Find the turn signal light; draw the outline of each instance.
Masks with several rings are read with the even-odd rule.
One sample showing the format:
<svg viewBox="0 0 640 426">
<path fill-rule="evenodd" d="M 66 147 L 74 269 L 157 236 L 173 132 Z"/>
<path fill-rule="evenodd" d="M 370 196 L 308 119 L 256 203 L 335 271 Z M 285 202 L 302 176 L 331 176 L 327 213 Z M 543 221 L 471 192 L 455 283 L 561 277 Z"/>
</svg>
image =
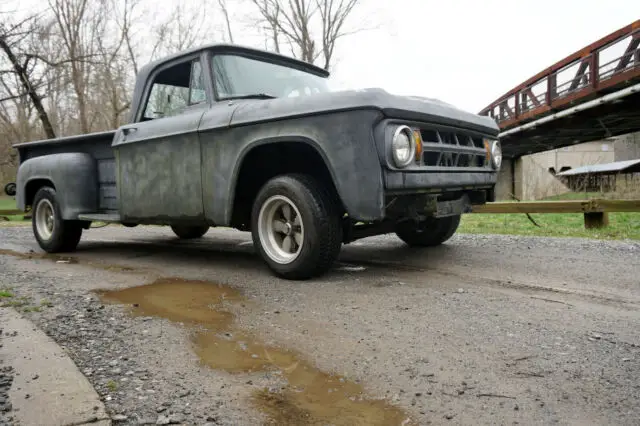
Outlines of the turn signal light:
<svg viewBox="0 0 640 426">
<path fill-rule="evenodd" d="M 413 132 L 415 143 L 416 148 L 415 151 L 415 160 L 419 162 L 422 156 L 423 148 L 422 143 L 421 134 L 419 129 L 414 129 Z"/>
</svg>

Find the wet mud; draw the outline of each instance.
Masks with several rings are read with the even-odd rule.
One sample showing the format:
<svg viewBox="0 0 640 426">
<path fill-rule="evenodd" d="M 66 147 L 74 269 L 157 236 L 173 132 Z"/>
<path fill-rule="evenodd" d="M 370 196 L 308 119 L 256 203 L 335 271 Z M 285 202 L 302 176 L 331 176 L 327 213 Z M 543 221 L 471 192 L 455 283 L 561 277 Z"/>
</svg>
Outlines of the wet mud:
<svg viewBox="0 0 640 426">
<path fill-rule="evenodd" d="M 129 266 L 103 263 L 92 261 L 81 261 L 74 257 L 62 255 L 52 254 L 44 252 L 28 252 L 28 253 L 5 249 L 0 249 L 0 255 L 13 256 L 25 260 L 46 260 L 62 264 L 81 264 L 113 272 L 125 272 L 129 273 L 144 272 L 139 268 L 134 268 Z"/>
<path fill-rule="evenodd" d="M 210 282 L 175 278 L 163 278 L 146 285 L 117 290 L 97 292 L 105 302 L 130 305 L 132 315 L 153 316 L 160 317 L 183 324 L 191 329 L 194 350 L 204 364 L 212 368 L 238 374 L 248 374 L 269 371 L 285 379 L 287 385 L 278 390 L 260 389 L 254 392 L 250 402 L 268 418 L 266 424 L 289 425 L 414 425 L 408 414 L 382 399 L 374 399 L 367 396 L 362 386 L 343 377 L 319 370 L 298 353 L 289 349 L 266 344 L 257 337 L 241 329 L 234 320 L 233 310 L 241 309 L 246 302 L 240 292 L 233 288 Z"/>
</svg>

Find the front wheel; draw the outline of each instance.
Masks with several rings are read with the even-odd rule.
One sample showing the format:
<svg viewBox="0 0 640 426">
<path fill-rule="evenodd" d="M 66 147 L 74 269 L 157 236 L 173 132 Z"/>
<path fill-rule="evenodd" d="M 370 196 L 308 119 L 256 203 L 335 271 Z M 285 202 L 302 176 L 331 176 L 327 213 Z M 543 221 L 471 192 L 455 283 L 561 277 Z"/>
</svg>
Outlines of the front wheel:
<svg viewBox="0 0 640 426">
<path fill-rule="evenodd" d="M 439 218 L 430 218 L 424 221 L 418 222 L 411 220 L 404 221 L 398 224 L 396 228 L 396 235 L 408 245 L 414 247 L 428 247 L 440 245 L 451 238 L 456 231 L 460 223 L 461 216 L 459 215 Z"/>
<path fill-rule="evenodd" d="M 68 220 L 63 220 L 61 215 L 60 206 L 57 200 L 56 191 L 50 187 L 42 187 L 36 193 L 33 201 L 32 222 L 32 228 L 36 239 L 41 248 L 49 253 L 66 252 L 74 251 L 79 243 L 83 230 L 83 226 L 81 221 Z"/>
<path fill-rule="evenodd" d="M 182 239 L 193 239 L 202 237 L 209 229 L 209 226 L 205 225 L 201 226 L 179 226 L 175 225 L 170 227 L 178 237 Z"/>
<path fill-rule="evenodd" d="M 270 269 L 277 275 L 283 278 L 295 280 L 302 280 L 321 275 L 329 270 L 338 256 L 342 242 L 342 230 L 338 202 L 329 189 L 308 175 L 290 174 L 276 177 L 267 182 L 258 193 L 253 205 L 251 217 L 253 242 L 259 253 Z"/>
</svg>

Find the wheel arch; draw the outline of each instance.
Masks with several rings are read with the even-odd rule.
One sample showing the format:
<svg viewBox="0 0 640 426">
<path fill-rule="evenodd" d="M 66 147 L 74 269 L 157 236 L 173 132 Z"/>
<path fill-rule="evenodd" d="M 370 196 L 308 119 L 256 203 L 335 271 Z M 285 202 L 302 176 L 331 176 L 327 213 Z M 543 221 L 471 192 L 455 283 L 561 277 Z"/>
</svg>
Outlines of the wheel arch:
<svg viewBox="0 0 640 426">
<path fill-rule="evenodd" d="M 25 206 L 32 206 L 36 194 L 39 189 L 43 187 L 52 187 L 55 191 L 56 187 L 52 180 L 47 176 L 34 176 L 28 180 L 25 184 L 24 189 L 24 198 Z"/>
<path fill-rule="evenodd" d="M 60 153 L 31 158 L 23 162 L 18 169 L 16 185 L 17 185 L 16 204 L 18 209 L 25 211 L 32 204 L 36 191 L 43 186 L 50 186 L 56 190 L 57 198 L 61 211 L 61 215 L 64 220 L 72 220 L 77 219 L 78 214 L 97 211 L 98 199 L 98 174 L 96 161 L 91 155 L 84 153 Z"/>
<path fill-rule="evenodd" d="M 303 136 L 281 136 L 261 139 L 247 145 L 241 152 L 233 170 L 227 207 L 227 214 L 231 219 L 232 225 L 244 229 L 250 220 L 247 214 L 251 209 L 251 203 L 264 183 L 276 175 L 295 172 L 300 172 L 312 175 L 317 178 L 323 183 L 329 183 L 343 210 L 348 208 L 341 193 L 340 186 L 330 162 L 325 153 L 317 142 L 310 138 Z M 300 156 L 305 159 L 293 165 L 281 161 L 289 154 Z M 262 166 L 255 172 L 249 170 L 256 165 Z M 256 175 L 256 180 L 249 178 Z M 258 159 L 267 161 L 258 162 Z"/>
</svg>

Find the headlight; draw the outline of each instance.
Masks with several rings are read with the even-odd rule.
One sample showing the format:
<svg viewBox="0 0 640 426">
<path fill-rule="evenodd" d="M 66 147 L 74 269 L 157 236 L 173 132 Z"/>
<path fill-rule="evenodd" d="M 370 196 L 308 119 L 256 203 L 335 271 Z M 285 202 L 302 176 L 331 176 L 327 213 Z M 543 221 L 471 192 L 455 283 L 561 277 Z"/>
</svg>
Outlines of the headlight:
<svg viewBox="0 0 640 426">
<path fill-rule="evenodd" d="M 413 135 L 413 130 L 407 126 L 399 126 L 395 132 L 392 141 L 392 154 L 396 166 L 401 168 L 406 167 L 413 162 L 415 155 L 415 141 Z"/>
<path fill-rule="evenodd" d="M 491 146 L 491 159 L 492 165 L 495 170 L 500 169 L 502 161 L 502 152 L 500 143 L 498 140 L 494 140 Z"/>
</svg>

